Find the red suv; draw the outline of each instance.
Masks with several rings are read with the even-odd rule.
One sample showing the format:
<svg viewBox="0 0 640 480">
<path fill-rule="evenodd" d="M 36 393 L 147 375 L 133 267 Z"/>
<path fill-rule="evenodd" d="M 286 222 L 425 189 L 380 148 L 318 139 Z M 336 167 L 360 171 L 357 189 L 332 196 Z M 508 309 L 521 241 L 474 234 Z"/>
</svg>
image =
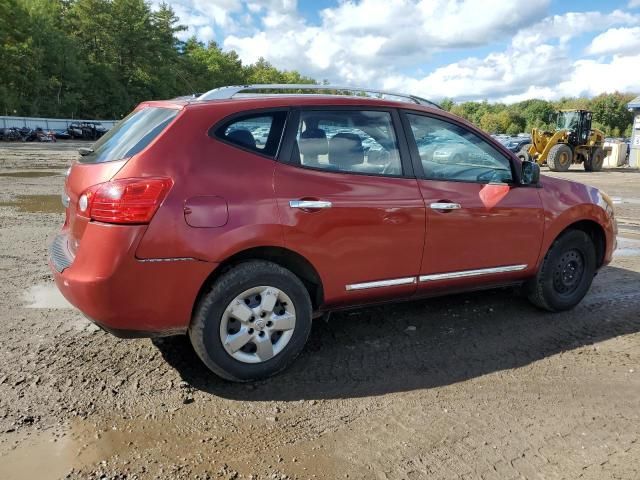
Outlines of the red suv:
<svg viewBox="0 0 640 480">
<path fill-rule="evenodd" d="M 301 351 L 309 334 L 312 318 L 336 309 L 506 285 L 524 285 L 533 304 L 551 311 L 571 309 L 585 296 L 598 269 L 610 262 L 616 243 L 616 227 L 611 199 L 594 187 L 540 175 L 537 164 L 520 161 L 512 152 L 471 124 L 418 97 L 380 92 L 357 89 L 350 93 L 338 87 L 261 85 L 216 89 L 194 99 L 145 102 L 82 154 L 70 169 L 65 185 L 66 220 L 50 249 L 50 261 L 57 285 L 66 298 L 102 328 L 119 336 L 149 336 L 187 333 L 198 355 L 212 371 L 229 380 L 246 381 L 267 377 L 285 368 Z M 293 87 L 299 92 L 309 88 L 317 94 L 291 94 Z M 322 88 L 334 91 L 319 96 Z"/>
</svg>

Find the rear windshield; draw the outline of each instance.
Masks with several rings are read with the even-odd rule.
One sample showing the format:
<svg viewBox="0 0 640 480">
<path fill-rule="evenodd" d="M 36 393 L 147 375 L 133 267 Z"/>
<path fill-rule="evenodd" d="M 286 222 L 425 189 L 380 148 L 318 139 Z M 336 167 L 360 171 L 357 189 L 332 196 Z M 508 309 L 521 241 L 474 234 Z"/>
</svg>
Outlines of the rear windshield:
<svg viewBox="0 0 640 480">
<path fill-rule="evenodd" d="M 152 107 L 146 107 L 131 113 L 112 128 L 92 146 L 93 151 L 89 154 L 81 157 L 80 163 L 99 163 L 131 157 L 143 149 L 161 133 L 164 129 L 178 114 L 179 110 L 166 108 Z"/>
</svg>

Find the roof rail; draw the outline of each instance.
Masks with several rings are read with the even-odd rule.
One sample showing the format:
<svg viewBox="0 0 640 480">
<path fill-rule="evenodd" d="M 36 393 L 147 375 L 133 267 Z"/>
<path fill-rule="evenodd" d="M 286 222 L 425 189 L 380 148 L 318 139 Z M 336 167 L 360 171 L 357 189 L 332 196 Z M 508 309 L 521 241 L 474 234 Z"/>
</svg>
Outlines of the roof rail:
<svg viewBox="0 0 640 480">
<path fill-rule="evenodd" d="M 244 94 L 248 92 L 254 92 L 262 90 L 281 91 L 301 90 L 312 91 L 332 91 L 333 94 L 341 95 L 345 95 L 345 92 L 352 92 L 348 96 L 355 96 L 359 95 L 374 96 L 379 98 L 387 96 L 397 97 L 403 101 L 407 101 L 421 105 L 426 105 L 440 109 L 442 108 L 435 103 L 426 99 L 413 95 L 401 93 L 357 87 L 350 87 L 330 85 L 304 84 L 251 84 L 253 85 L 227 86 L 213 89 L 199 96 L 196 100 L 230 99 L 239 94 Z"/>
</svg>

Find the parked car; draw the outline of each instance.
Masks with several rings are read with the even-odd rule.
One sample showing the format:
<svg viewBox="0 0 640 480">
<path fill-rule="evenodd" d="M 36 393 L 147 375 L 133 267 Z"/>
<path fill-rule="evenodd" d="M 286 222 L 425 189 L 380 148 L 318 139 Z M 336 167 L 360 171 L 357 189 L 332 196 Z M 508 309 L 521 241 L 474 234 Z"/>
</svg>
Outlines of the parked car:
<svg viewBox="0 0 640 480">
<path fill-rule="evenodd" d="M 45 130 L 38 126 L 35 130 L 35 140 L 41 142 L 56 142 L 56 138 L 54 132 L 50 130 Z"/>
<path fill-rule="evenodd" d="M 72 139 L 77 139 L 96 140 L 106 133 L 107 129 L 99 122 L 74 122 L 69 125 L 67 131 Z"/>
<path fill-rule="evenodd" d="M 530 156 L 528 150 L 531 145 L 531 137 L 527 136 L 520 137 L 512 137 L 509 141 L 505 143 L 506 147 L 522 160 L 530 160 Z"/>
<path fill-rule="evenodd" d="M 301 351 L 310 332 L 312 319 L 339 309 L 507 285 L 522 286 L 533 304 L 551 312 L 572 309 L 585 296 L 597 271 L 610 262 L 616 245 L 616 223 L 611 199 L 597 188 L 542 175 L 537 164 L 520 160 L 508 149 L 471 124 L 416 97 L 393 94 L 397 100 L 368 98 L 357 95 L 251 95 L 252 87 L 229 87 L 209 92 L 195 100 L 144 102 L 74 161 L 64 185 L 65 222 L 50 248 L 50 263 L 57 286 L 67 299 L 103 329 L 124 337 L 188 334 L 197 354 L 211 370 L 227 380 L 248 381 L 267 377 L 284 369 Z M 254 132 L 267 133 L 265 142 L 257 143 Z M 457 161 L 453 152 L 464 151 L 467 161 Z"/>
<path fill-rule="evenodd" d="M 6 141 L 18 141 L 22 139 L 21 130 L 16 127 L 11 127 L 3 129 L 3 132 L 2 139 Z"/>
<path fill-rule="evenodd" d="M 81 123 L 77 122 L 74 122 L 68 125 L 67 131 L 71 139 L 82 138 L 83 138 L 83 132 Z"/>
<path fill-rule="evenodd" d="M 19 129 L 19 131 L 20 135 L 23 142 L 28 142 L 37 141 L 38 139 L 37 135 L 37 131 L 28 127 L 23 127 Z"/>
<path fill-rule="evenodd" d="M 69 130 L 62 129 L 58 129 L 53 131 L 54 134 L 57 139 L 69 139 L 72 137 L 71 136 L 68 131 Z"/>
</svg>

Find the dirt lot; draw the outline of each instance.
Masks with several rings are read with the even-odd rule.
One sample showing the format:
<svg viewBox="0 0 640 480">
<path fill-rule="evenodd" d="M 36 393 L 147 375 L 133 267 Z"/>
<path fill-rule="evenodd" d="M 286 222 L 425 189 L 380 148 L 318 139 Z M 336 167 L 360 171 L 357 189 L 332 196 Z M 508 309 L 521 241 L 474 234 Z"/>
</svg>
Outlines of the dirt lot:
<svg viewBox="0 0 640 480">
<path fill-rule="evenodd" d="M 597 185 L 616 198 L 621 229 L 615 261 L 597 276 L 589 295 L 573 312 L 552 315 L 539 311 L 508 290 L 478 293 L 335 314 L 328 323 L 316 321 L 308 346 L 292 368 L 274 379 L 251 385 L 228 384 L 207 373 L 183 338 L 121 341 L 97 329 L 56 295 L 46 262 L 46 245 L 62 222 L 60 195 L 64 174 L 79 144 L 0 144 L 0 444 L 0 478 L 212 478 L 489 479 L 535 478 L 640 479 L 640 172 L 627 170 L 588 173 L 573 170 L 561 176 Z"/>
</svg>

